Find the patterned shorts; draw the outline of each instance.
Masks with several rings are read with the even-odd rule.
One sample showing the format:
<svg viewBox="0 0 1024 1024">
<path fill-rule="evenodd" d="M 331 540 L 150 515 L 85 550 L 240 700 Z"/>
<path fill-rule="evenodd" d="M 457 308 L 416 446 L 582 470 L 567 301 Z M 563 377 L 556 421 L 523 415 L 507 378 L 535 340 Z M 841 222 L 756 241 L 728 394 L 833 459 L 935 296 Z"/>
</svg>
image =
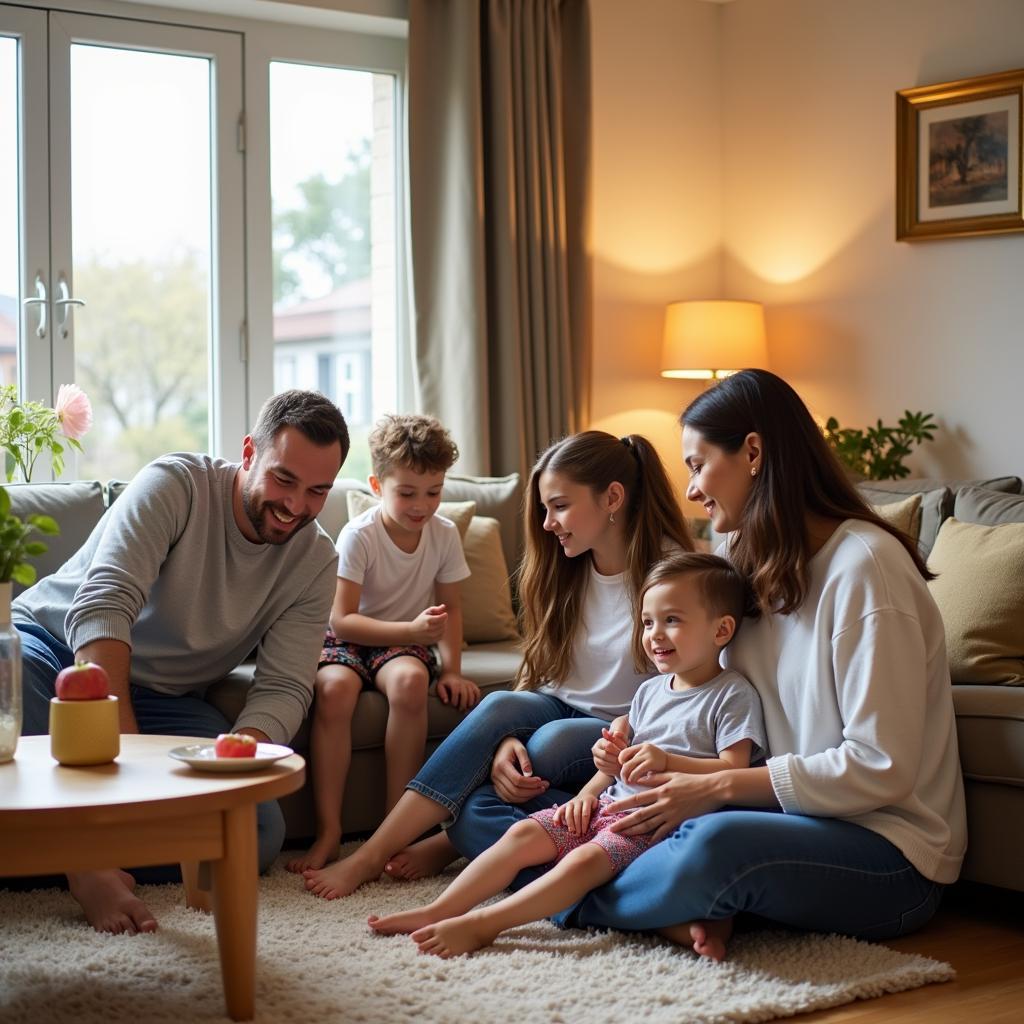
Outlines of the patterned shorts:
<svg viewBox="0 0 1024 1024">
<path fill-rule="evenodd" d="M 553 819 L 556 807 L 546 808 L 529 816 L 541 825 L 555 844 L 557 853 L 552 863 L 557 863 L 573 850 L 589 842 L 599 845 L 607 854 L 616 874 L 622 870 L 652 845 L 652 833 L 630 836 L 610 831 L 611 825 L 628 815 L 631 811 L 607 813 L 605 808 L 612 801 L 602 798 L 596 814 L 592 817 L 586 832 L 579 834 L 570 832 L 565 823 L 554 824 Z"/>
<path fill-rule="evenodd" d="M 427 667 L 430 684 L 434 683 L 439 675 L 437 659 L 429 647 L 418 645 L 368 646 L 342 641 L 328 627 L 317 668 L 329 664 L 338 664 L 351 668 L 361 679 L 365 688 L 372 688 L 374 679 L 381 668 L 388 662 L 399 657 L 415 657 Z"/>
</svg>

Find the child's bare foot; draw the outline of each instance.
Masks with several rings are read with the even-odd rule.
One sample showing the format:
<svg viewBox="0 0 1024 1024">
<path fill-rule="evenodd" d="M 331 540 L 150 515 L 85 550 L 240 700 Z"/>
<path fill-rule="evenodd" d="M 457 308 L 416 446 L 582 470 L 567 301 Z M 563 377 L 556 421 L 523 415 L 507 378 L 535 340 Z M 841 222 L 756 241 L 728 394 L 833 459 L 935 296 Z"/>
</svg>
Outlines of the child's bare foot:
<svg viewBox="0 0 1024 1024">
<path fill-rule="evenodd" d="M 424 927 L 412 933 L 411 937 L 417 944 L 421 953 L 426 953 L 446 959 L 468 953 L 492 944 L 501 930 L 489 925 L 478 913 L 469 913 L 456 918 L 451 918 Z"/>
<path fill-rule="evenodd" d="M 116 869 L 68 874 L 69 889 L 82 908 L 88 921 L 96 931 L 114 934 L 152 932 L 157 929 L 157 922 L 145 904 L 134 895 L 135 882 L 131 875 L 124 871 Z"/>
<path fill-rule="evenodd" d="M 733 931 L 733 917 L 714 920 L 705 920 L 658 929 L 658 934 L 680 945 L 692 945 L 693 950 L 699 955 L 717 961 L 723 961 L 726 956 L 726 947 Z"/>
<path fill-rule="evenodd" d="M 316 895 L 329 900 L 348 896 L 363 884 L 377 879 L 383 871 L 383 862 L 371 859 L 358 850 L 350 856 L 320 869 L 307 869 L 302 872 L 306 889 Z"/>
<path fill-rule="evenodd" d="M 444 918 L 437 913 L 432 911 L 429 905 L 400 913 L 391 914 L 381 917 L 374 915 L 369 916 L 367 922 L 369 927 L 376 932 L 384 935 L 409 934 Z"/>
<path fill-rule="evenodd" d="M 294 873 L 302 873 L 307 870 L 317 870 L 338 859 L 341 833 L 331 836 L 318 836 L 308 851 L 304 854 L 288 861 L 285 866 L 288 871 Z"/>
<path fill-rule="evenodd" d="M 461 855 L 448 839 L 446 834 L 442 832 L 407 847 L 389 859 L 385 865 L 384 871 L 391 877 L 407 880 L 413 880 L 435 876 Z"/>
</svg>

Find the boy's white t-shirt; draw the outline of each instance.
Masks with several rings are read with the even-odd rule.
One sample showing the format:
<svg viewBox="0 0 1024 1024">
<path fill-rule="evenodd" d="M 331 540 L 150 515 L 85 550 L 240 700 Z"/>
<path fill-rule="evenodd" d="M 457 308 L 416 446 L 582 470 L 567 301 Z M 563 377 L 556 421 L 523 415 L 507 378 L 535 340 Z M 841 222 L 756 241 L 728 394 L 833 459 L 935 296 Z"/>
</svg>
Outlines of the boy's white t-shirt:
<svg viewBox="0 0 1024 1024">
<path fill-rule="evenodd" d="M 557 685 L 549 683 L 540 688 L 585 713 L 608 721 L 627 713 L 638 685 L 655 673 L 653 669 L 637 672 L 633 666 L 632 635 L 635 611 L 628 590 L 625 573 L 606 576 L 600 574 L 591 566 L 581 617 L 576 633 L 569 677 Z"/>
<path fill-rule="evenodd" d="M 401 550 L 387 534 L 382 518 L 382 506 L 378 504 L 350 521 L 343 527 L 336 544 L 339 556 L 338 576 L 361 585 L 359 613 L 386 622 L 411 621 L 426 608 L 435 604 L 435 583 L 455 583 L 470 576 L 457 527 L 451 520 L 436 514 L 425 523 L 416 551 L 409 553 Z"/>
</svg>

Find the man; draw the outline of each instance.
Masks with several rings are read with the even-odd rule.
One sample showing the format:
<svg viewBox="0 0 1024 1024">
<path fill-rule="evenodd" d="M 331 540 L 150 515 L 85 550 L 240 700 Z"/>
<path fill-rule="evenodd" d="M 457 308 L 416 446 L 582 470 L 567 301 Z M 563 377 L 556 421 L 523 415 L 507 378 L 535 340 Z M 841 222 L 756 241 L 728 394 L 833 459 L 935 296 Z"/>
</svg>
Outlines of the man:
<svg viewBox="0 0 1024 1024">
<path fill-rule="evenodd" d="M 337 555 L 331 540 L 315 522 L 349 449 L 348 430 L 339 409 L 319 393 L 293 390 L 274 396 L 263 406 L 252 433 L 244 438 L 241 464 L 195 454 L 170 454 L 143 468 L 103 516 L 82 548 L 60 569 L 23 593 L 13 604 L 12 617 L 22 636 L 25 734 L 48 732 L 48 707 L 58 671 L 77 660 L 104 666 L 119 702 L 120 731 L 210 737 L 226 731 L 244 732 L 260 741 L 289 742 L 309 708 L 319 654 L 335 591 Z M 122 870 L 69 874 L 69 887 L 95 929 L 110 932 L 153 931 L 157 921 L 134 893 L 134 879 Z M 241 715 L 233 725 L 201 696 L 209 684 L 227 675 L 254 650 L 258 651 L 254 679 Z M 284 823 L 276 801 L 258 805 L 260 870 L 268 869 L 283 844 Z"/>
</svg>

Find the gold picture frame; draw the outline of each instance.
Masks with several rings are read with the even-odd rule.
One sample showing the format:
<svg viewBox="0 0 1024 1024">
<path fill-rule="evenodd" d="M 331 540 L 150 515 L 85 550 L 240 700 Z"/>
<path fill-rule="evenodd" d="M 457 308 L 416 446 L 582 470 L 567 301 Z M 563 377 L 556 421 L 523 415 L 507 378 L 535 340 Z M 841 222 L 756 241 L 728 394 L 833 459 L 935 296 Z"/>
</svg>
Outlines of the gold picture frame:
<svg viewBox="0 0 1024 1024">
<path fill-rule="evenodd" d="M 1024 209 L 1022 205 L 1022 140 L 1024 136 L 1024 70 L 1016 70 L 898 91 L 896 95 L 896 240 L 910 240 L 1024 231 Z"/>
</svg>

